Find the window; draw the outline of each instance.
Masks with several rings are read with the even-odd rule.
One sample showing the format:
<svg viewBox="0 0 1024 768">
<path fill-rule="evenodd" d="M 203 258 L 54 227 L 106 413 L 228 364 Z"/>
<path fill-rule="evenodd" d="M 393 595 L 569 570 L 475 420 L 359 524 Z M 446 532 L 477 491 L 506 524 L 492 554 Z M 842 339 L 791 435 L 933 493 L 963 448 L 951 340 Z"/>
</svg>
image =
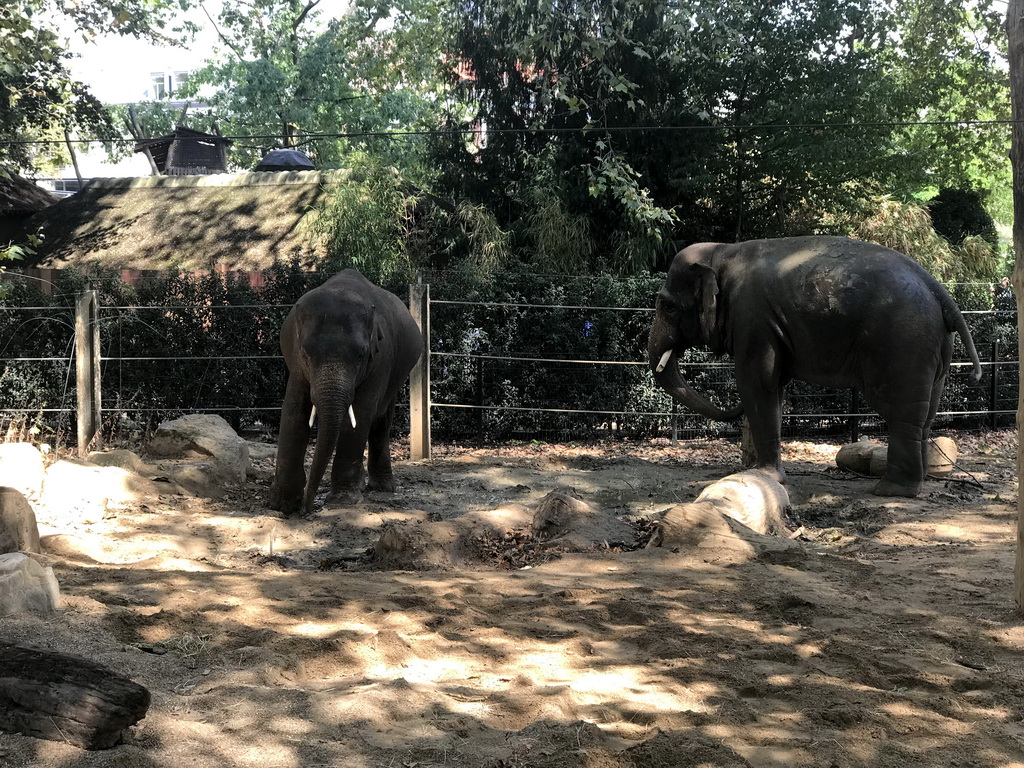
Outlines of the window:
<svg viewBox="0 0 1024 768">
<path fill-rule="evenodd" d="M 164 72 L 153 72 L 151 75 L 150 92 L 149 97 L 155 99 L 162 99 L 168 96 L 167 80 Z"/>
<path fill-rule="evenodd" d="M 175 93 L 187 83 L 189 78 L 189 71 L 175 71 L 170 78 L 170 93 Z"/>
</svg>

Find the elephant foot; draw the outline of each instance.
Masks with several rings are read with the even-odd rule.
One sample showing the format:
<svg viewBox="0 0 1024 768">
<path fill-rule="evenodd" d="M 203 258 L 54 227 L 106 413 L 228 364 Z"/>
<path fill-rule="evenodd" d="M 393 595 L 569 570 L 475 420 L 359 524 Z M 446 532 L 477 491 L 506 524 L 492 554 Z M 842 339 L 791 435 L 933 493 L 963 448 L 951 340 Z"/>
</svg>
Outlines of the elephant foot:
<svg viewBox="0 0 1024 768">
<path fill-rule="evenodd" d="M 390 493 L 394 493 L 397 487 L 393 476 L 382 476 L 384 477 L 369 478 L 367 484 L 367 490 L 372 491 L 376 491 Z"/>
<path fill-rule="evenodd" d="M 754 468 L 763 473 L 771 479 L 783 485 L 786 484 L 786 475 L 784 470 L 779 466 L 767 465 L 769 466 L 755 466 Z"/>
<path fill-rule="evenodd" d="M 922 482 L 899 482 L 883 477 L 872 490 L 872 494 L 880 496 L 913 498 L 917 496 L 920 492 L 922 488 Z"/>
<path fill-rule="evenodd" d="M 301 494 L 286 495 L 281 493 L 276 485 L 272 485 L 268 499 L 268 506 L 270 509 L 280 511 L 286 516 L 297 514 L 301 511 L 302 505 L 302 498 Z"/>
<path fill-rule="evenodd" d="M 363 495 L 358 489 L 342 489 L 340 490 L 332 490 L 325 500 L 325 505 L 346 507 L 349 506 L 354 506 L 363 500 Z"/>
</svg>

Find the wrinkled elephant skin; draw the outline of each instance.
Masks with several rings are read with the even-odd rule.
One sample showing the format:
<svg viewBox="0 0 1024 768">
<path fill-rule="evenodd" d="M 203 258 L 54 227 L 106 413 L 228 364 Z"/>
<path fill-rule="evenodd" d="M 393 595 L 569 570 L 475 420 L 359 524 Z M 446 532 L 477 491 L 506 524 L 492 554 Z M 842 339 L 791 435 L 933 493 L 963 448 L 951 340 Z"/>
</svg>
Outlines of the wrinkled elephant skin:
<svg viewBox="0 0 1024 768">
<path fill-rule="evenodd" d="M 375 285 L 354 269 L 347 269 L 302 296 L 286 318 L 281 331 L 281 348 L 289 374 L 282 411 L 275 474 L 270 494 L 269 506 L 287 514 L 311 514 L 318 487 L 333 456 L 329 501 L 351 505 L 361 500 L 363 489 L 395 491 L 390 454 L 390 434 L 397 397 L 422 351 L 422 336 L 406 305 L 395 295 Z M 304 460 L 314 420 L 314 406 L 318 430 L 308 481 L 304 469 Z"/>
<path fill-rule="evenodd" d="M 980 377 L 980 366 L 974 344 L 959 309 L 943 286 L 913 260 L 888 248 L 852 239 L 818 236 L 759 240 L 734 244 L 704 243 L 693 245 L 676 254 L 659 294 L 648 346 L 649 362 L 657 382 L 680 403 L 709 418 L 727 421 L 747 415 L 758 466 L 784 481 L 779 447 L 784 386 L 793 378 L 828 387 L 856 387 L 885 420 L 889 430 L 888 470 L 873 491 L 885 496 L 916 496 L 925 478 L 928 439 L 951 361 L 954 334 L 959 334 L 973 362 L 975 381 Z M 677 359 L 690 347 L 709 347 L 714 354 L 729 354 L 734 360 L 740 407 L 729 410 L 720 409 L 698 394 L 682 379 Z"/>
</svg>

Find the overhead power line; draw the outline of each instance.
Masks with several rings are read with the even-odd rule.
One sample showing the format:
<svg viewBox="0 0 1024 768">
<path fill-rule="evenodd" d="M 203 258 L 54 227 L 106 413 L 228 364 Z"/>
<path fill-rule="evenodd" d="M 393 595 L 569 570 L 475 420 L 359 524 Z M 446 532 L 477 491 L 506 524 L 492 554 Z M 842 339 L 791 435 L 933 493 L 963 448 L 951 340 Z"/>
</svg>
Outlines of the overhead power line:
<svg viewBox="0 0 1024 768">
<path fill-rule="evenodd" d="M 531 134 L 606 134 L 656 132 L 739 131 L 832 130 L 925 127 L 980 127 L 1013 125 L 1016 121 L 1008 119 L 989 120 L 880 121 L 872 122 L 823 123 L 708 124 L 704 125 L 575 127 L 569 128 L 471 128 L 380 131 L 361 131 L 326 133 L 304 133 L 292 138 L 306 143 L 322 139 L 381 138 L 402 138 L 428 136 Z M 33 145 L 66 144 L 65 139 L 0 139 L 0 145 Z M 107 143 L 116 144 L 138 143 L 135 138 L 113 137 L 102 138 L 70 139 L 75 144 Z M 218 138 L 234 141 L 278 141 L 282 138 L 279 134 L 222 136 Z M 176 137 L 177 141 L 208 141 L 208 137 Z"/>
</svg>

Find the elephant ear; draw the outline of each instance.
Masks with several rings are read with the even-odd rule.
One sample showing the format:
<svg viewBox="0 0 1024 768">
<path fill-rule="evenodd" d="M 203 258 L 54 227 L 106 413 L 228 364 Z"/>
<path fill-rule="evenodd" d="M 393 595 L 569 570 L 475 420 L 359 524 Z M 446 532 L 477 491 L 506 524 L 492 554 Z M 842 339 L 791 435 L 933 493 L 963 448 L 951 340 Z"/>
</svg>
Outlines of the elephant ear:
<svg viewBox="0 0 1024 768">
<path fill-rule="evenodd" d="M 375 305 L 371 305 L 370 312 L 370 355 L 371 359 L 379 354 L 384 337 L 384 333 L 378 318 Z"/>
<path fill-rule="evenodd" d="M 700 322 L 702 335 L 705 341 L 710 347 L 715 348 L 715 330 L 718 308 L 718 302 L 717 298 L 719 291 L 717 276 L 714 270 L 704 264 L 694 264 L 693 268 L 696 272 L 698 277 L 699 295 L 701 305 L 700 310 Z"/>
</svg>

